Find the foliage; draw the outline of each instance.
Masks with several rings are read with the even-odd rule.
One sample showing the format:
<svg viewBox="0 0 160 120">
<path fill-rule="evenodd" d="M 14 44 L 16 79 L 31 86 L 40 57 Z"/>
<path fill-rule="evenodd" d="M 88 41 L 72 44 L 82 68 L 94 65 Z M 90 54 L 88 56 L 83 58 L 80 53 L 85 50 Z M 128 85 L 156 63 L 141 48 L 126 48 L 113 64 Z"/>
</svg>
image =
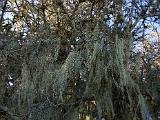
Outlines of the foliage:
<svg viewBox="0 0 160 120">
<path fill-rule="evenodd" d="M 17 120 L 21 119 L 36 120 L 72 120 L 97 119 L 122 120 L 126 119 L 131 120 L 136 120 L 140 119 L 147 120 L 151 120 L 157 117 L 156 113 L 159 111 L 159 98 L 158 93 L 160 84 L 157 82 L 159 78 L 158 74 L 159 70 L 158 58 L 158 53 L 155 48 L 150 47 L 143 41 L 147 41 L 147 32 L 150 24 L 159 22 L 159 1 L 145 0 L 118 1 L 112 0 L 54 0 L 4 0 L 1 3 L 0 38 L 0 118 L 13 119 Z M 144 54 L 133 49 L 134 42 L 140 42 L 144 43 Z M 154 84 L 153 79 L 158 83 Z M 153 55 L 155 57 L 149 58 Z"/>
</svg>

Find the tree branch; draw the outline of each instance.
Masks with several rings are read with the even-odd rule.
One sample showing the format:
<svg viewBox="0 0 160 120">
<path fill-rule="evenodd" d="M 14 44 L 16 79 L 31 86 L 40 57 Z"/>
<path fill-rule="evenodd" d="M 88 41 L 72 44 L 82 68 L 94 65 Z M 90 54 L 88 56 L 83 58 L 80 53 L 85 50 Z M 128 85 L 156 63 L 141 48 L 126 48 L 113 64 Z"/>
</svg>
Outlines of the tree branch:
<svg viewBox="0 0 160 120">
<path fill-rule="evenodd" d="M 0 20 L 0 32 L 2 29 L 2 24 L 5 11 L 6 11 L 7 5 L 8 0 L 5 0 L 4 2 L 4 6 L 3 4 L 3 0 L 2 3 L 2 12 Z"/>
</svg>

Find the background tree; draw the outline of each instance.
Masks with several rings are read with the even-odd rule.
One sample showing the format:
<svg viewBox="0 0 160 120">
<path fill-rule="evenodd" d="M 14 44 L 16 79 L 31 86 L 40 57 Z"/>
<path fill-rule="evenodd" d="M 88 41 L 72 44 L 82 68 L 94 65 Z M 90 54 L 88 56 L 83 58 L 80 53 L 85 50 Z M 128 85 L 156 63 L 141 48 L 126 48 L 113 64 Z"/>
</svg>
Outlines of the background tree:
<svg viewBox="0 0 160 120">
<path fill-rule="evenodd" d="M 77 119 L 81 120 L 88 119 L 113 119 L 118 120 L 131 119 L 136 120 L 141 119 L 146 120 L 157 119 L 159 108 L 158 94 L 159 88 L 159 56 L 158 43 L 159 37 L 156 38 L 155 44 L 152 48 L 152 42 L 145 42 L 150 40 L 148 31 L 152 31 L 160 34 L 154 28 L 158 28 L 160 11 L 159 10 L 160 5 L 158 0 L 109 0 L 20 0 L 1 0 L 0 41 L 0 102 L 0 118 L 9 119 L 50 120 L 72 120 Z M 134 50 L 135 46 L 141 44 L 145 47 L 138 52 L 137 46 Z"/>
</svg>

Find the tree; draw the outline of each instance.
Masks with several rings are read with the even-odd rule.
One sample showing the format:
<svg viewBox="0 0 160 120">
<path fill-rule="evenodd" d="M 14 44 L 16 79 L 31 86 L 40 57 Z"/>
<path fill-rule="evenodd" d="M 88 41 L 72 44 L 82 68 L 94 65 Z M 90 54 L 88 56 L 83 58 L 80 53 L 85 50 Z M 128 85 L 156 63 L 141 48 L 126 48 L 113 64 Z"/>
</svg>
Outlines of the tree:
<svg viewBox="0 0 160 120">
<path fill-rule="evenodd" d="M 143 68 L 148 72 L 141 76 L 142 68 L 133 69 L 129 67 L 136 63 L 137 54 L 132 49 L 134 41 L 142 41 L 145 37 L 148 29 L 147 25 L 154 22 L 155 24 L 159 22 L 159 1 L 146 0 L 142 1 L 102 0 L 44 0 L 3 0 L 2 5 L 0 28 L 1 32 L 0 51 L 0 99 L 0 117 L 5 117 L 8 119 L 50 120 L 72 120 L 97 119 L 122 120 L 126 119 L 130 120 L 135 119 L 151 120 L 154 116 L 147 103 L 153 100 L 146 100 L 145 96 L 146 90 L 142 87 L 144 83 L 140 80 L 151 74 L 151 69 Z M 137 65 L 142 65 L 142 62 Z"/>
</svg>

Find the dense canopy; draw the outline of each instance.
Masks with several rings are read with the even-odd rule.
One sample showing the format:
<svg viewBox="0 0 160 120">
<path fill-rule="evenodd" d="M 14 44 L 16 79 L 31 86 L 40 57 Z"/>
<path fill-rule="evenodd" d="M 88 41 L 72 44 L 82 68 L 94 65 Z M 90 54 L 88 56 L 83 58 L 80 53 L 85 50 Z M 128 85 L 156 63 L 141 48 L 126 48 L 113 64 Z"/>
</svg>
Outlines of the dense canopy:
<svg viewBox="0 0 160 120">
<path fill-rule="evenodd" d="M 0 120 L 91 120 L 151 120 L 158 119 L 160 112 L 160 52 L 159 47 L 160 43 L 160 4 L 159 0 L 1 0 L 0 3 Z"/>
</svg>

